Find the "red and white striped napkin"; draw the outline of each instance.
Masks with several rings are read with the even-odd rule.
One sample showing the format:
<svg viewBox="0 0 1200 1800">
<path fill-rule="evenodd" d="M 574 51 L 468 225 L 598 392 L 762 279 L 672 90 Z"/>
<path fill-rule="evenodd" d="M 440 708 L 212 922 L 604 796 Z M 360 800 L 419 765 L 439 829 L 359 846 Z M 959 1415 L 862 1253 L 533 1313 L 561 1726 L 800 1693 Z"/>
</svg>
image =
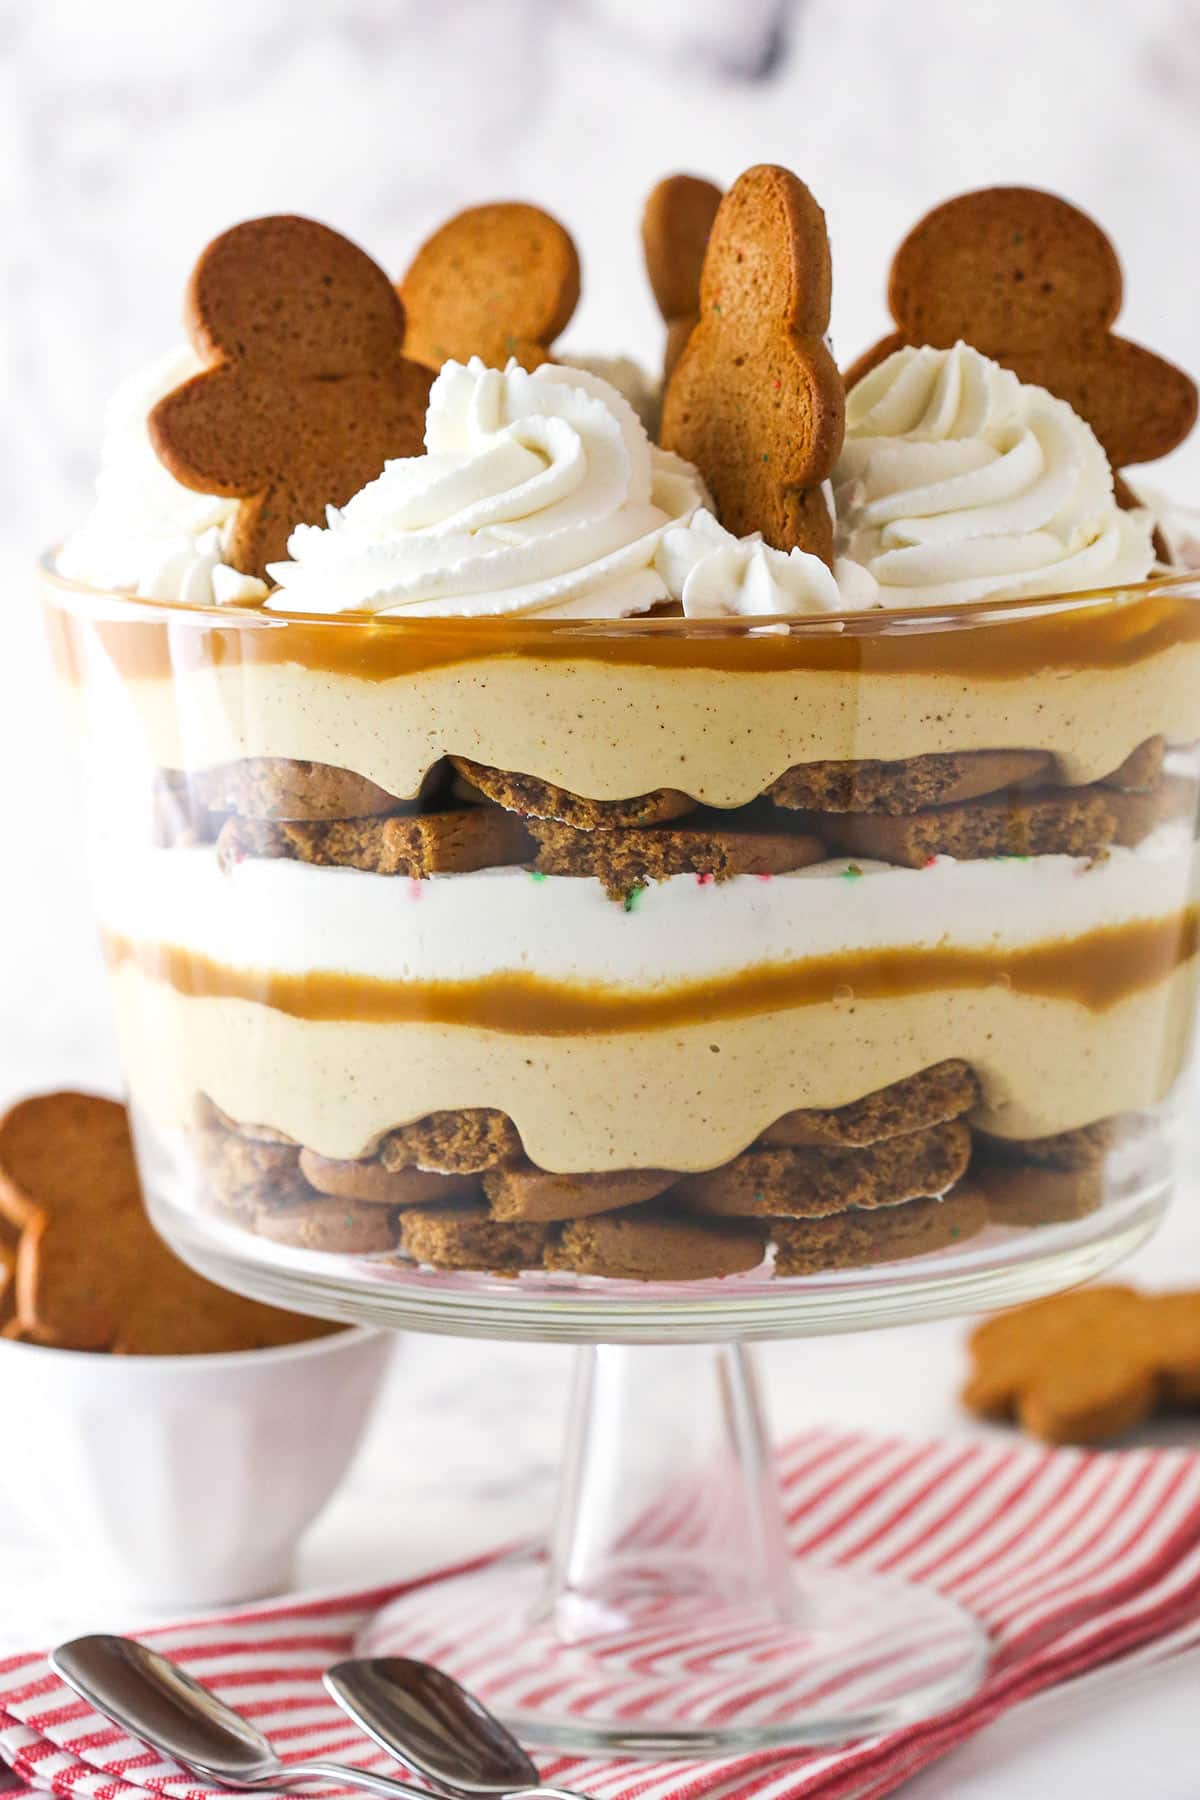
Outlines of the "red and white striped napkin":
<svg viewBox="0 0 1200 1800">
<path fill-rule="evenodd" d="M 995 1654 L 984 1686 L 968 1703 L 920 1724 L 834 1750 L 780 1751 L 712 1760 L 662 1763 L 553 1756 L 540 1759 L 545 1778 L 605 1800 L 874 1800 L 1022 1700 L 1096 1670 L 1200 1648 L 1200 1454 L 1173 1449 L 1095 1453 L 986 1442 L 909 1441 L 814 1431 L 783 1452 L 780 1469 L 792 1552 L 927 1582 L 968 1605 L 991 1632 Z M 141 1634 L 254 1719 L 287 1758 L 342 1757 L 385 1770 L 390 1761 L 350 1726 L 320 1686 L 323 1669 L 351 1652 L 357 1632 L 374 1611 L 404 1589 L 393 1587 L 315 1598 L 293 1598 Z M 208 1800 L 195 1780 L 106 1723 L 57 1681 L 41 1652 L 0 1660 L 0 1755 L 27 1786 L 99 1800 Z M 510 1672 L 482 1661 L 471 1682 L 485 1700 L 519 1701 Z M 445 1578 L 445 1569 L 408 1590 Z"/>
</svg>

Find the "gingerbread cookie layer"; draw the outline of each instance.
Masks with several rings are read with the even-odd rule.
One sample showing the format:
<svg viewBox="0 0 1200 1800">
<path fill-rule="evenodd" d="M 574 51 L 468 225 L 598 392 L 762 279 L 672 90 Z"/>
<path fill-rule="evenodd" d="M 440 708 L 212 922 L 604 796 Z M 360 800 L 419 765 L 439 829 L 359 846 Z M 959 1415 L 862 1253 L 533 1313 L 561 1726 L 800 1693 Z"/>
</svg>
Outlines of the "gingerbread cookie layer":
<svg viewBox="0 0 1200 1800">
<path fill-rule="evenodd" d="M 395 1253 L 436 1268 L 479 1269 L 508 1274 L 529 1268 L 647 1282 L 704 1280 L 756 1269 L 770 1252 L 776 1274 L 788 1276 L 925 1254 L 975 1234 L 987 1220 L 1024 1226 L 1078 1215 L 1101 1197 L 1102 1171 L 1047 1168 L 1044 1143 L 1008 1143 L 1001 1163 L 981 1139 L 971 1175 L 972 1134 L 963 1117 L 978 1097 L 978 1083 L 968 1066 L 952 1061 L 925 1070 L 839 1109 L 792 1111 L 731 1163 L 690 1178 L 665 1169 L 561 1175 L 531 1165 L 510 1122 L 489 1108 L 440 1113 L 388 1133 L 370 1157 L 334 1163 L 298 1146 L 242 1133 L 206 1102 L 194 1137 L 210 1207 L 265 1239 L 302 1249 L 348 1254 Z M 1105 1120 L 1072 1137 L 1080 1144 L 1114 1140 L 1115 1123 Z"/>
</svg>

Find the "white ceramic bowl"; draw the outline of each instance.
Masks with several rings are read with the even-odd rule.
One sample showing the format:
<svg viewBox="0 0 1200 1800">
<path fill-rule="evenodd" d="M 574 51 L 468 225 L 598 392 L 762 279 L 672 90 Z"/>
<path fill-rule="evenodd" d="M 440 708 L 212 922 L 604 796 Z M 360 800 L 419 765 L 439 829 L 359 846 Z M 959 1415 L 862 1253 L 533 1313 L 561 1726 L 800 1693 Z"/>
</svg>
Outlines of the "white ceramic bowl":
<svg viewBox="0 0 1200 1800">
<path fill-rule="evenodd" d="M 0 1459 L 0 1477 L 33 1529 L 59 1546 L 74 1590 L 132 1606 L 180 1608 L 213 1606 L 279 1591 L 289 1583 L 297 1540 L 327 1502 L 351 1461 L 379 1390 L 394 1341 L 390 1332 L 352 1329 L 291 1345 L 225 1354 L 162 1357 L 97 1355 L 0 1340 L 0 1382 L 9 1454 Z"/>
</svg>

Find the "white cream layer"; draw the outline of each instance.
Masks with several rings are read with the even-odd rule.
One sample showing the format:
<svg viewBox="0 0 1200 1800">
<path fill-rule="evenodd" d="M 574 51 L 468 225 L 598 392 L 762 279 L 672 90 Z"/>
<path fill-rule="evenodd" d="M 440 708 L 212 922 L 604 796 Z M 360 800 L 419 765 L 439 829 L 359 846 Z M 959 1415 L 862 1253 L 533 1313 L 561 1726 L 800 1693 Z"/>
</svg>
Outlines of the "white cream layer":
<svg viewBox="0 0 1200 1800">
<path fill-rule="evenodd" d="M 963 861 L 943 856 L 921 871 L 842 859 L 777 877 L 741 876 L 720 884 L 683 875 L 648 886 L 627 912 L 590 877 L 536 877 L 524 869 L 508 868 L 415 881 L 281 860 L 248 859 L 223 872 L 211 846 L 114 854 L 97 873 L 97 906 L 102 927 L 129 940 L 184 948 L 224 966 L 280 973 L 324 971 L 393 980 L 469 980 L 504 971 L 528 972 L 547 980 L 639 989 L 693 982 L 765 964 L 885 947 L 1013 947 L 1080 935 L 1102 927 L 1169 914 L 1190 901 L 1197 889 L 1190 829 L 1178 821 L 1161 827 L 1135 850 L 1117 848 L 1098 863 L 1064 855 Z"/>
</svg>

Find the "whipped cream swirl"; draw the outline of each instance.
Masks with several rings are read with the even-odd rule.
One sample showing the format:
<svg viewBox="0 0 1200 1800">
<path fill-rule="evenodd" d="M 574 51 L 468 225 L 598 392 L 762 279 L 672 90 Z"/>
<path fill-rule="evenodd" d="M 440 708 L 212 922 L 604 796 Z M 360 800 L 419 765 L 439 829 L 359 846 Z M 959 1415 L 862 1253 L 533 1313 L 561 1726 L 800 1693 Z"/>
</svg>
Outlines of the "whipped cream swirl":
<svg viewBox="0 0 1200 1800">
<path fill-rule="evenodd" d="M 812 614 L 851 611 L 878 605 L 876 585 L 869 573 L 841 559 L 833 571 L 818 557 L 796 547 L 785 553 L 766 544 L 759 532 L 739 539 L 725 529 L 707 509 L 700 509 L 686 526 L 674 528 L 663 536 L 656 561 L 671 592 L 680 599 L 685 616 L 697 618 Z"/>
<path fill-rule="evenodd" d="M 197 493 L 175 480 L 154 452 L 145 423 L 156 401 L 200 371 L 202 364 L 190 349 L 178 349 L 126 380 L 115 392 L 108 407 L 94 507 L 82 527 L 63 544 L 56 561 L 61 574 L 99 588 L 122 590 L 144 597 L 198 604 L 244 603 L 266 596 L 265 584 L 232 568 L 222 561 L 221 532 L 237 505 L 235 500 Z"/>
<path fill-rule="evenodd" d="M 423 456 L 394 460 L 342 508 L 329 510 L 327 527 L 299 526 L 288 539 L 290 561 L 272 565 L 269 572 L 279 586 L 266 605 L 299 613 L 354 611 L 411 616 L 541 615 L 559 617 L 616 618 L 644 612 L 669 594 L 654 559 L 664 531 L 687 520 L 707 497 L 698 473 L 680 459 L 653 446 L 633 409 L 615 389 L 595 374 L 548 362 L 531 374 L 514 363 L 497 372 L 474 357 L 468 365 L 448 362 L 431 388 Z"/>
<path fill-rule="evenodd" d="M 1093 432 L 1071 407 L 960 342 L 950 349 L 900 348 L 861 380 L 847 396 L 846 439 L 834 478 L 838 550 L 867 568 L 876 581 L 881 605 L 954 604 L 989 598 L 1014 598 L 1128 584 L 1145 578 L 1154 562 L 1149 518 L 1117 507 L 1109 463 Z"/>
<path fill-rule="evenodd" d="M 1200 508 L 1181 504 L 1168 494 L 1146 484 L 1140 477 L 1128 483 L 1141 505 L 1147 509 L 1154 529 L 1161 538 L 1167 554 L 1167 561 L 1162 564 L 1163 572 L 1200 571 Z"/>
</svg>

